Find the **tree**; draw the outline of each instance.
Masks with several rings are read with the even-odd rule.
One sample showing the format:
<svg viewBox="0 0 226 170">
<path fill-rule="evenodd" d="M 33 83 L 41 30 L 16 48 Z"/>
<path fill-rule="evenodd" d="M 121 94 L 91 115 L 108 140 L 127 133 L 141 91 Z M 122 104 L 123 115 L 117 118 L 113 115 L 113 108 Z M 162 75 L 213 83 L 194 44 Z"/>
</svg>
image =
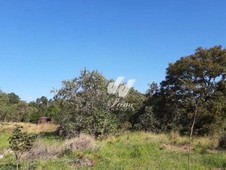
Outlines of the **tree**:
<svg viewBox="0 0 226 170">
<path fill-rule="evenodd" d="M 213 127 L 213 124 L 217 124 L 217 128 L 220 128 L 225 120 L 226 97 L 225 93 L 226 85 L 226 49 L 222 49 L 222 46 L 217 46 L 209 49 L 198 48 L 194 54 L 186 57 L 183 57 L 174 64 L 170 64 L 167 70 L 166 80 L 161 83 L 161 95 L 164 100 L 165 104 L 165 113 L 170 119 L 176 123 L 178 127 L 182 127 L 180 130 L 187 132 L 189 131 L 191 137 L 194 133 L 194 130 L 198 134 L 206 134 L 210 132 Z"/>
<path fill-rule="evenodd" d="M 133 88 L 131 88 L 131 89 L 126 97 L 122 98 L 114 98 L 115 96 L 112 97 L 113 101 L 116 101 L 117 99 L 116 105 L 113 109 L 113 111 L 117 116 L 119 124 L 119 128 L 122 130 L 129 130 L 132 128 L 134 120 L 134 117 L 139 110 L 143 107 L 144 102 L 146 99 L 145 95 L 139 92 Z"/>
<path fill-rule="evenodd" d="M 153 110 L 157 105 L 156 102 L 156 95 L 158 91 L 158 85 L 154 82 L 150 84 L 149 83 L 149 88 L 146 92 L 145 95 L 145 99 L 143 102 L 143 103 L 139 109 L 136 113 L 133 118 L 133 129 L 137 130 L 152 131 L 156 132 L 160 128 L 159 125 L 159 121 L 157 116 Z"/>
<path fill-rule="evenodd" d="M 48 107 L 48 101 L 47 97 L 43 96 L 41 98 L 37 98 L 36 101 L 36 107 L 38 110 L 40 115 L 44 116 L 46 115 L 44 115 Z"/>
<path fill-rule="evenodd" d="M 188 159 L 188 169 L 190 169 L 190 157 L 192 140 L 194 133 L 200 135 L 209 134 L 212 132 L 216 133 L 220 129 L 224 129 L 224 123 L 226 119 L 226 97 L 225 93 L 226 87 L 226 49 L 224 49 L 220 46 L 216 46 L 208 49 L 198 48 L 194 54 L 184 57 L 172 64 L 167 68 L 166 79 L 161 82 L 160 91 L 154 96 L 157 96 L 157 106 L 154 110 L 155 113 L 161 115 L 162 123 L 164 127 L 170 127 L 171 130 L 179 130 L 183 133 L 188 134 L 190 139 Z"/>
<path fill-rule="evenodd" d="M 20 100 L 20 97 L 14 93 L 13 92 L 8 94 L 9 102 L 9 103 L 14 104 L 18 104 Z"/>
<path fill-rule="evenodd" d="M 59 119 L 59 115 L 61 111 L 61 110 L 57 102 L 52 102 L 54 103 L 51 103 L 48 107 L 45 112 L 45 116 L 50 117 L 54 120 L 58 121 Z"/>
<path fill-rule="evenodd" d="M 5 119 L 5 114 L 6 112 L 9 99 L 8 100 L 8 95 L 4 93 L 1 91 L 0 92 L 0 121 L 4 121 Z"/>
<path fill-rule="evenodd" d="M 27 106 L 29 105 L 25 102 L 21 101 L 20 100 L 18 104 L 9 104 L 4 108 L 6 108 L 4 112 L 4 121 L 8 121 L 21 122 L 28 122 L 30 119 L 31 114 L 37 110 L 33 107 Z"/>
<path fill-rule="evenodd" d="M 108 81 L 100 73 L 96 71 L 91 71 L 83 70 L 78 78 L 75 78 L 69 81 L 63 81 L 63 86 L 59 91 L 58 89 L 56 96 L 53 98 L 58 101 L 61 108 L 61 112 L 59 120 L 60 126 L 60 130 L 65 136 L 70 137 L 78 135 L 82 132 L 84 132 L 98 136 L 103 133 L 100 133 L 99 126 L 105 129 L 104 132 L 105 133 L 111 132 L 108 130 L 107 132 L 105 127 L 111 127 L 111 125 L 117 123 L 114 121 L 110 121 L 114 116 L 110 109 L 108 104 L 109 98 L 107 91 L 107 87 Z M 105 120 L 102 115 L 108 115 Z M 103 120 L 106 124 L 101 124 Z M 96 122 L 99 120 L 100 124 Z"/>
<path fill-rule="evenodd" d="M 0 92 L 0 121 L 7 121 L 24 122 L 28 122 L 30 118 L 30 116 L 36 109 L 25 102 L 20 100 L 19 95 L 18 97 L 15 93 L 11 93 L 7 94 L 1 91 Z"/>
</svg>

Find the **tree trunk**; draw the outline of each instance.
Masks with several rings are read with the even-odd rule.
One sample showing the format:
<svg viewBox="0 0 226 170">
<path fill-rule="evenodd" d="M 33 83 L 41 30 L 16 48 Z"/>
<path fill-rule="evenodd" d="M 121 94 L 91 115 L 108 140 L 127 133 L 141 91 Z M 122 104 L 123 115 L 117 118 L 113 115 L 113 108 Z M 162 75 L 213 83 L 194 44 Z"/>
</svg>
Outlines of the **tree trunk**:
<svg viewBox="0 0 226 170">
<path fill-rule="evenodd" d="M 196 121 L 198 111 L 198 107 L 196 102 L 195 107 L 194 115 L 192 125 L 190 129 L 189 142 L 189 146 L 188 161 L 188 170 L 190 170 L 190 159 L 191 153 L 192 139 L 194 128 Z"/>
</svg>

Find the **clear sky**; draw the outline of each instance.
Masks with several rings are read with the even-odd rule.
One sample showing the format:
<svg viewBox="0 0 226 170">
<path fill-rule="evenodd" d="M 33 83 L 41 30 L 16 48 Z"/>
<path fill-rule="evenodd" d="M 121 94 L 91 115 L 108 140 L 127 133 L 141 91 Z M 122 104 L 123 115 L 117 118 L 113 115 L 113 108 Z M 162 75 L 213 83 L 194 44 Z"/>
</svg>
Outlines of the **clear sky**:
<svg viewBox="0 0 226 170">
<path fill-rule="evenodd" d="M 50 90 L 61 87 L 61 81 L 73 78 L 78 75 L 81 69 L 86 68 L 90 70 L 96 69 L 103 73 L 106 77 L 115 79 L 119 76 L 124 76 L 128 79 L 136 79 L 135 88 L 143 93 L 148 87 L 148 83 L 154 82 L 159 82 L 165 78 L 165 70 L 169 63 L 174 62 L 181 57 L 194 53 L 195 49 L 199 47 L 209 48 L 215 45 L 221 45 L 226 48 L 226 0 L 220 0 L 137 0 L 0 0 L 0 89 L 6 92 L 14 92 L 20 96 L 23 100 L 30 100 L 42 96 L 51 97 Z"/>
</svg>

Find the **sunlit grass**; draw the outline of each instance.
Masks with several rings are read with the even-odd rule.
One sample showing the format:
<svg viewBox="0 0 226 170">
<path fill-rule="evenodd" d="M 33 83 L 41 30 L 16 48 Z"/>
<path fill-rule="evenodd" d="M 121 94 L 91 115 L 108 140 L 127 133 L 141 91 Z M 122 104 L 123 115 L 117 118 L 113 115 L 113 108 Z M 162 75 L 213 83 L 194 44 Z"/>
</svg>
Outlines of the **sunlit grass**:
<svg viewBox="0 0 226 170">
<path fill-rule="evenodd" d="M 181 136 L 175 132 L 168 134 L 159 134 L 140 132 L 125 132 L 117 135 L 110 135 L 103 139 L 93 140 L 92 149 L 84 150 L 67 150 L 59 157 L 47 160 L 43 159 L 25 160 L 21 163 L 21 167 L 25 169 L 37 169 L 54 170 L 63 169 L 67 170 L 78 168 L 75 162 L 75 160 L 81 157 L 88 158 L 93 164 L 92 169 L 112 169 L 135 170 L 152 169 L 150 170 L 159 169 L 188 169 L 188 148 L 189 138 L 185 136 Z M 226 169 L 226 153 L 222 151 L 218 151 L 216 148 L 218 144 L 217 138 L 199 137 L 194 137 L 192 144 L 192 149 L 190 169 L 200 170 L 211 169 Z M 49 147 L 53 146 L 59 148 L 68 142 L 54 133 L 57 126 L 48 124 L 43 126 L 31 124 L 18 123 L 24 127 L 25 131 L 39 134 L 39 141 Z M 16 123 L 6 123 L 1 125 L 0 134 L 0 153 L 8 147 L 8 139 Z M 11 153 L 0 160 L 0 169 L 14 169 L 15 159 Z M 78 169 L 86 169 L 86 167 L 81 167 Z"/>
</svg>

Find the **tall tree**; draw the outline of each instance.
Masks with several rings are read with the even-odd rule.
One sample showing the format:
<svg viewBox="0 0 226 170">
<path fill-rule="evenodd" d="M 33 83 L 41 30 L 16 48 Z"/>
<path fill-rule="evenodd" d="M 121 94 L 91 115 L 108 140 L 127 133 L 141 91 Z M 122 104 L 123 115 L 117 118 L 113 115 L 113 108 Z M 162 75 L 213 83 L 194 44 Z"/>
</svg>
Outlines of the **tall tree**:
<svg viewBox="0 0 226 170">
<path fill-rule="evenodd" d="M 195 131 L 200 134 L 207 133 L 211 131 L 212 127 L 218 125 L 218 127 L 222 127 L 222 124 L 225 120 L 226 96 L 225 92 L 226 74 L 226 49 L 224 49 L 220 46 L 216 46 L 209 49 L 198 48 L 194 54 L 186 57 L 183 57 L 174 64 L 170 64 L 167 70 L 166 80 L 161 83 L 161 92 L 163 96 L 165 95 L 164 99 L 166 108 L 166 114 L 186 131 L 190 130 L 189 131 L 191 137 Z"/>
</svg>

